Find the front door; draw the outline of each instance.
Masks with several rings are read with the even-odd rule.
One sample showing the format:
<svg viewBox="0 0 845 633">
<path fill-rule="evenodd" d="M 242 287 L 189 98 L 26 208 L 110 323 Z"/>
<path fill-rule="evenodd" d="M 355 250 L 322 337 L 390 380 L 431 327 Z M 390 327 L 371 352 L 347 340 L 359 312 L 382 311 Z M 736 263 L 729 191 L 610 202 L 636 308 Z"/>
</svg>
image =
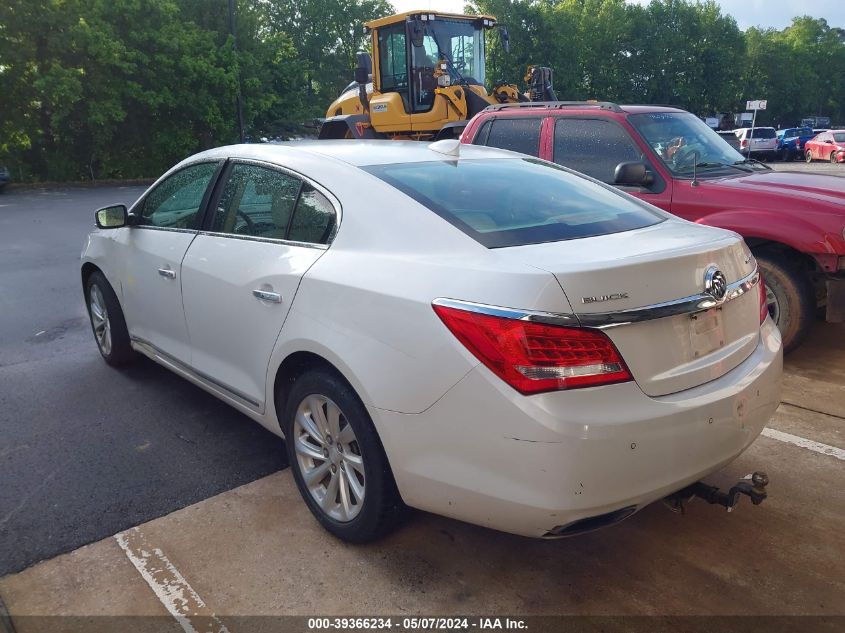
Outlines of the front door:
<svg viewBox="0 0 845 633">
<path fill-rule="evenodd" d="M 336 208 L 322 192 L 296 176 L 267 165 L 237 161 L 230 167 L 218 200 L 212 202 L 213 213 L 208 221 L 208 231 L 198 235 L 189 248 L 182 265 L 182 284 L 186 319 L 192 347 L 192 364 L 194 371 L 253 408 L 263 411 L 266 375 L 270 357 L 303 275 L 325 251 L 336 224 Z"/>
<path fill-rule="evenodd" d="M 612 120 L 568 117 L 555 118 L 551 160 L 566 167 L 573 169 L 607 184 L 614 185 L 615 169 L 620 162 L 645 162 L 655 178 L 654 182 L 648 187 L 617 186 L 618 188 L 666 211 L 671 211 L 672 193 L 672 182 L 662 178 L 649 156 L 638 146 L 625 128 Z"/>
<path fill-rule="evenodd" d="M 197 223 L 210 184 L 218 166 L 218 162 L 204 162 L 187 167 L 171 175 L 151 190 L 133 211 L 133 225 L 119 237 L 124 243 L 125 258 L 122 263 L 121 288 L 129 334 L 138 342 L 150 345 L 187 365 L 190 361 L 190 346 L 183 312 L 180 274 L 183 257 L 197 233 Z"/>
</svg>

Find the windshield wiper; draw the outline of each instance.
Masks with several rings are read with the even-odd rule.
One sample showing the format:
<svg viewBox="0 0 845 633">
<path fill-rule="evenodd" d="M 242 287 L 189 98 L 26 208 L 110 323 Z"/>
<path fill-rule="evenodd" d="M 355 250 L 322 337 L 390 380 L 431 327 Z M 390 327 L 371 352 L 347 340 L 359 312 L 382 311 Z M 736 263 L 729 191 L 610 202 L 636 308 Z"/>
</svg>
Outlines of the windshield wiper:
<svg viewBox="0 0 845 633">
<path fill-rule="evenodd" d="M 747 158 L 740 161 L 733 162 L 733 166 L 737 166 L 744 165 L 756 167 L 758 166 L 768 170 L 772 168 L 755 159 Z"/>
</svg>

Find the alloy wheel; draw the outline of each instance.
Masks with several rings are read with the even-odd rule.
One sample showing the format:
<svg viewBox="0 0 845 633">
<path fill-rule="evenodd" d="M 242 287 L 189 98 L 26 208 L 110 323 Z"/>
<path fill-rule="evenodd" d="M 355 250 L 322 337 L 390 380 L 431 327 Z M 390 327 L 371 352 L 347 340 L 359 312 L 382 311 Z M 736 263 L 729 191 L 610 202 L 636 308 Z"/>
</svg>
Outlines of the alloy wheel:
<svg viewBox="0 0 845 633">
<path fill-rule="evenodd" d="M 293 442 L 298 468 L 306 488 L 325 514 L 336 521 L 349 522 L 358 515 L 364 502 L 366 486 L 363 456 L 355 432 L 343 412 L 331 399 L 319 394 L 312 394 L 303 399 L 296 411 L 293 426 Z"/>
<path fill-rule="evenodd" d="M 97 343 L 103 355 L 108 356 L 111 352 L 112 347 L 111 326 L 108 313 L 103 295 L 98 285 L 93 284 L 90 289 L 89 306 L 91 319 L 94 332 Z"/>
<path fill-rule="evenodd" d="M 769 314 L 773 321 L 777 326 L 780 316 L 780 308 L 778 298 L 772 289 L 767 284 L 766 289 L 766 300 Z"/>
</svg>

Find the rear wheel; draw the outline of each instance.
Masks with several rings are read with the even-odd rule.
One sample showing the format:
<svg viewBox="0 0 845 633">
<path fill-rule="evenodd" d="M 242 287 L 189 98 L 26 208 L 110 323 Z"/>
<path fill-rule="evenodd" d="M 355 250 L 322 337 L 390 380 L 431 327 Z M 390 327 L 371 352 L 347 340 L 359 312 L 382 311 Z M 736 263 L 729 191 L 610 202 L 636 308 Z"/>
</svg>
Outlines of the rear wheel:
<svg viewBox="0 0 845 633">
<path fill-rule="evenodd" d="M 756 256 L 766 285 L 769 314 L 781 332 L 785 351 L 790 351 L 799 345 L 809 331 L 814 320 L 815 308 L 815 298 L 813 289 L 806 274 L 787 258 L 778 254 L 764 253 Z"/>
<path fill-rule="evenodd" d="M 326 370 L 311 370 L 297 378 L 288 395 L 283 424 L 289 461 L 298 489 L 312 513 L 324 528 L 341 539 L 357 543 L 371 541 L 383 535 L 395 526 L 404 508 L 398 493 L 389 464 L 367 410 L 347 383 L 334 373 Z"/>
<path fill-rule="evenodd" d="M 125 319 L 117 297 L 112 288 L 102 273 L 98 271 L 91 274 L 86 283 L 86 295 L 88 311 L 93 333 L 100 352 L 106 362 L 113 366 L 122 366 L 131 361 L 133 355 Z"/>
</svg>

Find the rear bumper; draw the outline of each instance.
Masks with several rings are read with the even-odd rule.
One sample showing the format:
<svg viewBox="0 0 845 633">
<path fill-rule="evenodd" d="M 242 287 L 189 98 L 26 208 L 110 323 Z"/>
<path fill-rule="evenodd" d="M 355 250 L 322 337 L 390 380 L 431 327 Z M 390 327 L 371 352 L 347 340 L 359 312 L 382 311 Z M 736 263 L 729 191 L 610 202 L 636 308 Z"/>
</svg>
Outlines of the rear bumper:
<svg viewBox="0 0 845 633">
<path fill-rule="evenodd" d="M 633 383 L 523 397 L 481 366 L 475 368 L 428 410 L 415 416 L 370 408 L 405 503 L 421 509 L 516 534 L 539 537 L 569 523 L 634 506 L 640 507 L 674 492 L 729 463 L 754 441 L 779 404 L 782 358 L 780 334 L 769 319 L 761 329 L 760 342 L 749 358 L 719 379 L 679 393 L 660 397 L 648 397 Z"/>
</svg>

